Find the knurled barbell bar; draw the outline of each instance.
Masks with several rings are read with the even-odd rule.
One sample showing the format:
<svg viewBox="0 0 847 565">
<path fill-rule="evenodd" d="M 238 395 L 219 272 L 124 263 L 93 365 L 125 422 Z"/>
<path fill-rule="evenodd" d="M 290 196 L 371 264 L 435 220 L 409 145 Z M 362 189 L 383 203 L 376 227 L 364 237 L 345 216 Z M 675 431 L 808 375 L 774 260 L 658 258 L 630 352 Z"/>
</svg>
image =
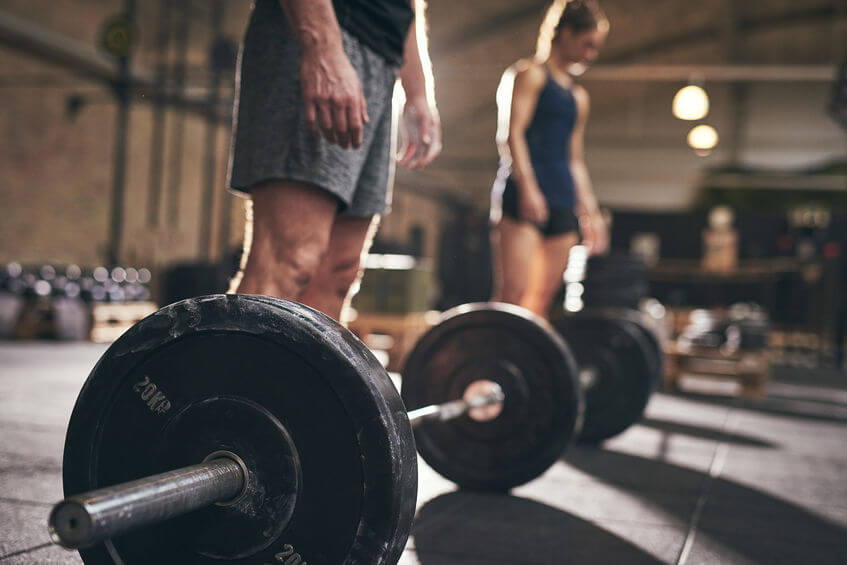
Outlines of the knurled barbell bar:
<svg viewBox="0 0 847 565">
<path fill-rule="evenodd" d="M 135 325 L 104 354 L 88 378 L 74 408 L 66 440 L 64 470 L 65 499 L 51 514 L 52 536 L 71 547 L 104 540 L 102 544 L 79 549 L 85 562 L 218 561 L 224 559 L 292 563 L 394 563 L 404 548 L 414 514 L 417 471 L 409 421 L 450 420 L 456 437 L 469 435 L 483 466 L 467 469 L 459 485 L 506 489 L 538 476 L 558 458 L 580 425 L 582 397 L 572 356 L 556 331 L 519 308 L 495 304 L 469 305 L 452 311 L 436 329 L 458 331 L 458 364 L 442 351 L 428 350 L 430 332 L 422 339 L 409 359 L 433 355 L 450 377 L 437 380 L 461 400 L 419 408 L 407 414 L 388 376 L 364 345 L 332 320 L 301 305 L 264 297 L 219 295 L 188 300 L 166 307 Z M 405 382 L 420 383 L 414 363 L 407 363 L 402 395 L 412 397 Z M 456 446 L 447 442 L 442 451 L 455 453 Z M 415 433 L 442 425 L 415 426 Z M 484 465 L 504 468 L 493 475 Z"/>
<path fill-rule="evenodd" d="M 247 492 L 249 468 L 237 455 L 221 449 L 207 456 L 202 463 L 66 498 L 54 507 L 48 523 L 49 531 L 54 542 L 68 549 L 87 547 L 148 524 L 163 521 L 213 504 L 222 505 L 236 504 Z M 444 421 L 459 417 L 467 412 L 479 421 L 486 421 L 497 416 L 505 395 L 495 382 L 479 381 L 471 386 L 463 398 L 440 405 L 429 406 L 407 413 L 412 426 L 428 421 Z"/>
</svg>

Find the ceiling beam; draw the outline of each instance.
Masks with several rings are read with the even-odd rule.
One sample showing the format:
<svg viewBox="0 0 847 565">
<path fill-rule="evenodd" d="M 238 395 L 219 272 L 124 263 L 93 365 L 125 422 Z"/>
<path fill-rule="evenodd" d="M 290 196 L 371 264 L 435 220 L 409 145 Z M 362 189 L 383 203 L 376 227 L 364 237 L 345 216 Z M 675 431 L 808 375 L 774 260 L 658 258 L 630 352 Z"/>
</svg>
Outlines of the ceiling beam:
<svg viewBox="0 0 847 565">
<path fill-rule="evenodd" d="M 115 81 L 119 75 L 117 61 L 101 54 L 91 47 L 80 42 L 67 38 L 28 21 L 4 12 L 0 12 L 0 44 L 10 48 L 73 71 L 74 73 L 96 81 Z"/>
<path fill-rule="evenodd" d="M 0 10 L 0 44 L 8 48 L 28 55 L 93 81 L 103 83 L 110 87 L 118 83 L 121 79 L 117 61 L 102 54 L 92 47 Z M 205 117 L 210 115 L 205 88 L 200 92 L 193 91 L 181 92 L 165 86 L 163 99 L 165 103 Z M 152 100 L 158 86 L 153 72 L 134 65 L 130 72 L 130 84 L 136 101 Z M 223 123 L 230 123 L 230 107 L 221 105 L 211 113 L 215 118 Z"/>
<path fill-rule="evenodd" d="M 505 31 L 524 24 L 529 17 L 537 20 L 540 27 L 544 8 L 550 4 L 550 0 L 526 0 L 517 4 L 514 8 L 497 12 L 487 19 L 479 19 L 473 23 L 463 26 L 455 36 L 446 38 L 433 42 L 432 46 L 438 50 L 448 52 L 467 47 L 492 36 L 497 36 Z M 481 14 L 486 12 L 482 9 Z"/>
<path fill-rule="evenodd" d="M 740 83 L 765 82 L 830 82 L 835 79 L 836 65 L 675 65 L 643 64 L 621 65 L 598 64 L 590 69 L 581 77 L 580 81 L 674 82 L 695 79 L 711 82 L 736 82 Z"/>
<path fill-rule="evenodd" d="M 795 65 L 730 64 L 608 64 L 604 63 L 595 65 L 578 78 L 578 82 L 597 81 L 651 82 L 671 82 L 686 81 L 692 78 L 716 82 L 771 82 L 798 83 L 818 82 L 829 83 L 834 79 L 837 68 L 835 64 Z M 493 104 L 496 79 L 503 71 L 503 66 L 478 64 L 470 65 L 457 64 L 453 65 L 441 65 L 438 70 L 438 79 L 443 82 L 461 79 L 464 83 L 483 82 L 492 83 L 490 104 Z"/>
<path fill-rule="evenodd" d="M 683 30 L 633 46 L 617 48 L 613 51 L 609 50 L 602 57 L 603 61 L 611 63 L 621 63 L 633 61 L 637 59 L 665 53 L 672 50 L 689 45 L 714 40 L 720 40 L 722 36 L 722 23 L 709 23 L 693 29 Z M 831 21 L 836 15 L 836 8 L 834 3 L 830 5 L 806 7 L 802 6 L 779 13 L 761 16 L 740 18 L 737 23 L 739 31 L 748 34 L 755 31 L 807 23 L 813 21 Z"/>
</svg>

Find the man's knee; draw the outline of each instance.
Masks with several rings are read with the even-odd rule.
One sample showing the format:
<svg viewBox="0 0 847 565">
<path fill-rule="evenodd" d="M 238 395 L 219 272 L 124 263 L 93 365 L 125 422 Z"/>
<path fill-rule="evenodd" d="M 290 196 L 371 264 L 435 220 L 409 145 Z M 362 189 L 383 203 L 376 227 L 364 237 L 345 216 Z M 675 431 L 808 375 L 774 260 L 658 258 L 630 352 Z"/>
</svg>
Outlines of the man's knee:
<svg viewBox="0 0 847 565">
<path fill-rule="evenodd" d="M 327 252 L 328 238 L 319 234 L 288 233 L 284 230 L 276 230 L 268 233 L 256 233 L 256 239 L 262 243 L 254 243 L 250 252 L 250 256 L 245 271 L 259 276 L 259 279 L 268 281 L 280 288 L 280 292 L 297 293 L 309 284 L 320 267 L 321 263 Z"/>
<path fill-rule="evenodd" d="M 311 186 L 283 181 L 274 181 L 257 188 L 253 203 L 252 244 L 250 261 L 261 270 L 265 271 L 283 287 L 295 286 L 299 291 L 309 284 L 323 261 L 329 245 L 331 228 L 337 205 L 334 199 Z"/>
<path fill-rule="evenodd" d="M 316 274 L 327 251 L 326 242 L 322 241 L 296 242 L 289 240 L 274 242 L 273 248 L 273 257 L 271 262 L 274 266 L 273 270 L 276 277 L 285 280 L 290 280 L 298 287 L 302 289 L 309 285 Z"/>
<path fill-rule="evenodd" d="M 327 267 L 320 272 L 321 277 L 321 281 L 315 281 L 316 285 L 321 287 L 323 291 L 342 299 L 346 297 L 351 287 L 359 277 L 361 265 L 360 261 L 360 257 L 357 255 L 344 257 L 330 258 Z"/>
</svg>

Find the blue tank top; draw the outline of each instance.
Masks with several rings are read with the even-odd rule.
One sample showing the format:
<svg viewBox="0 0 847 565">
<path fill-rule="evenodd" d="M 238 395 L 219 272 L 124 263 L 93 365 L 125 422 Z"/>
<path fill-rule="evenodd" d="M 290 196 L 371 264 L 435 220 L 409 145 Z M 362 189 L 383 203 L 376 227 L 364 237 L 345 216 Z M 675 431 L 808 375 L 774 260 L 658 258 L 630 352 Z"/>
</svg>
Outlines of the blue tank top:
<svg viewBox="0 0 847 565">
<path fill-rule="evenodd" d="M 547 70 L 547 80 L 539 95 L 534 115 L 525 135 L 527 140 L 532 166 L 540 188 L 550 206 L 573 208 L 575 204 L 574 182 L 569 165 L 571 136 L 576 122 L 577 112 L 576 101 L 571 90 L 563 87 L 552 78 L 551 74 Z"/>
</svg>

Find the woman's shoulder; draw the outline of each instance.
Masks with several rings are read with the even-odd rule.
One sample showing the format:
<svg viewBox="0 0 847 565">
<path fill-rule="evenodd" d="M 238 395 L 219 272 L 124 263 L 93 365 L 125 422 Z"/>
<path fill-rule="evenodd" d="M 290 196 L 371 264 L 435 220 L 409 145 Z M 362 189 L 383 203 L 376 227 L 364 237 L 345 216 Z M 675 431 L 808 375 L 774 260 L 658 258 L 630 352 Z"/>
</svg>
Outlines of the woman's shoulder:
<svg viewBox="0 0 847 565">
<path fill-rule="evenodd" d="M 539 86 L 543 85 L 547 79 L 547 70 L 544 63 L 532 58 L 526 58 L 515 62 L 511 67 L 515 75 L 516 80 L 529 84 Z"/>
<path fill-rule="evenodd" d="M 571 90 L 576 101 L 581 104 L 587 104 L 591 101 L 587 90 L 581 85 L 575 82 L 571 85 Z"/>
</svg>

